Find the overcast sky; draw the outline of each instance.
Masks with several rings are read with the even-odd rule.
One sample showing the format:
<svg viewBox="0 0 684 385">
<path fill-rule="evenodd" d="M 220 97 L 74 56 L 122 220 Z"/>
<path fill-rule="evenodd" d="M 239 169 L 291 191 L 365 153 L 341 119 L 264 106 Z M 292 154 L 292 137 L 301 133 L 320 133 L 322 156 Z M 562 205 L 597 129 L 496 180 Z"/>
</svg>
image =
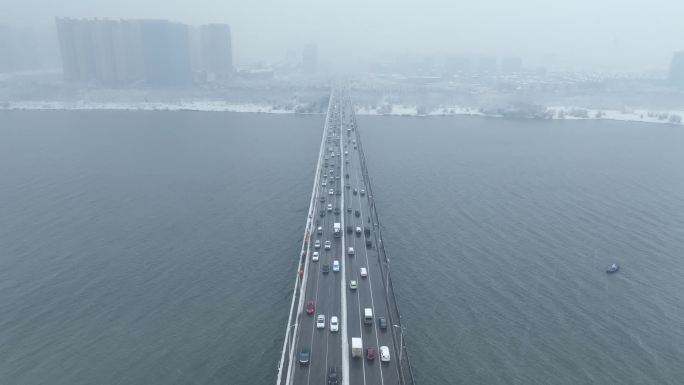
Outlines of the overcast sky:
<svg viewBox="0 0 684 385">
<path fill-rule="evenodd" d="M 233 30 L 234 52 L 237 64 L 283 59 L 289 49 L 298 53 L 306 42 L 317 42 L 322 57 L 330 61 L 353 62 L 385 52 L 406 53 L 483 53 L 497 55 L 520 55 L 526 63 L 541 60 L 574 68 L 629 70 L 663 69 L 668 66 L 672 52 L 684 49 L 684 0 L 433 0 L 411 1 L 385 0 L 191 0 L 1 0 L 0 23 L 18 25 L 50 24 L 55 16 L 125 18 L 162 18 L 193 24 L 212 22 L 229 23 Z"/>
</svg>

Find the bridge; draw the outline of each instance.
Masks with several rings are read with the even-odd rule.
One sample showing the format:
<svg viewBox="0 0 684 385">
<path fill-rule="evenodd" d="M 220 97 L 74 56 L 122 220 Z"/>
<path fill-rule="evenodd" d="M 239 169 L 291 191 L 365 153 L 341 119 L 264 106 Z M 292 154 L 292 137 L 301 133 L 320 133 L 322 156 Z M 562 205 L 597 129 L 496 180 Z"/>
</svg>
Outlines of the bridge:
<svg viewBox="0 0 684 385">
<path fill-rule="evenodd" d="M 390 259 L 385 251 L 359 131 L 348 87 L 336 82 L 331 90 L 308 214 L 306 221 L 283 347 L 278 366 L 277 385 L 341 384 L 346 385 L 413 385 L 414 381 L 404 338 L 405 329 L 401 322 L 390 275 Z M 337 383 L 331 380 L 330 370 L 336 371 Z M 373 358 L 369 357 L 368 347 L 372 349 Z"/>
</svg>

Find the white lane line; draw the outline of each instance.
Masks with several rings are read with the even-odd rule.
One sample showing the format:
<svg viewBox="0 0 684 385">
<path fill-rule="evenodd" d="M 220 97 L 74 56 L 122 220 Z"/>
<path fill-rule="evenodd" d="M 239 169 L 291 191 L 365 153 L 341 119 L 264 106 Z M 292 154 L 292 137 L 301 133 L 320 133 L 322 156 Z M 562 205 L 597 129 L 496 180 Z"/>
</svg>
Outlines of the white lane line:
<svg viewBox="0 0 684 385">
<path fill-rule="evenodd" d="M 368 271 L 368 279 L 371 298 L 371 305 L 374 313 L 374 317 L 377 317 L 377 314 L 375 310 L 372 286 L 372 282 L 370 266 L 366 246 L 365 248 L 365 241 L 363 247 L 366 264 Z M 372 327 L 376 342 L 376 346 L 379 352 L 380 343 L 379 342 L 377 327 L 377 324 L 374 319 Z M 364 223 L 363 219 L 364 217 L 363 206 L 361 202 L 361 196 L 360 191 L 357 196 L 357 200 L 359 204 L 359 207 L 361 222 Z M 358 184 L 359 182 L 359 176 L 358 174 L 361 170 L 360 160 L 360 156 L 357 151 L 358 166 L 355 175 Z M 381 384 L 384 384 L 384 379 L 382 367 L 382 363 L 380 361 L 380 370 Z M 365 237 L 365 225 L 364 227 L 364 239 Z M 367 186 L 363 185 L 364 189 Z"/>
<path fill-rule="evenodd" d="M 341 166 L 340 184 L 341 194 L 341 238 L 342 242 L 341 269 L 341 319 L 345 321 L 342 324 L 342 342 L 341 346 L 342 354 L 342 385 L 349 385 L 349 360 L 347 326 L 347 306 L 345 285 L 346 281 L 346 271 L 345 262 L 346 258 L 345 243 L 345 209 L 344 205 L 345 199 L 345 163 L 343 159 L 342 124 L 342 120 L 341 113 L 338 113 L 339 133 L 338 137 L 339 141 L 339 158 Z"/>
<path fill-rule="evenodd" d="M 283 364 L 288 342 L 292 344 L 291 345 L 286 381 L 286 384 L 290 384 L 294 376 L 292 375 L 293 367 L 292 363 L 293 359 L 294 347 L 297 335 L 297 322 L 295 322 L 293 335 L 290 340 L 290 332 L 292 325 L 292 317 L 294 309 L 296 294 L 300 279 L 298 273 L 294 285 L 290 312 L 288 318 L 288 323 L 281 356 L 278 369 L 277 385 L 281 385 Z M 317 170 L 314 180 L 307 221 L 305 227 L 305 235 L 308 228 L 310 235 L 310 228 L 312 221 L 312 214 L 315 210 L 316 204 L 315 197 L 319 181 L 319 171 L 325 148 L 326 135 L 328 131 L 328 121 L 331 108 L 331 103 L 333 94 L 331 89 L 331 94 L 329 100 L 329 105 L 324 127 L 316 170 Z M 299 258 L 301 258 L 301 254 L 304 249 L 305 241 L 310 243 L 311 239 L 309 234 L 309 240 L 303 238 Z M 297 320 L 301 317 L 301 307 L 302 303 L 300 297 Z M 304 279 L 308 268 L 308 254 L 305 263 L 305 268 Z M 302 290 L 305 290 L 305 279 L 302 282 Z"/>
</svg>

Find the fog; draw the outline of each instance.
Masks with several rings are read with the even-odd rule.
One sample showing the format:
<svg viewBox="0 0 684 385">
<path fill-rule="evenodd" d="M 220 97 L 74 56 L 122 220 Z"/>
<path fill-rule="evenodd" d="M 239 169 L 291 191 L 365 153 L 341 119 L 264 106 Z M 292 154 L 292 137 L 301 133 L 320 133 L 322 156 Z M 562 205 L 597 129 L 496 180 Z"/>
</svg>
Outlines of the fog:
<svg viewBox="0 0 684 385">
<path fill-rule="evenodd" d="M 262 61 L 271 62 L 284 59 L 288 52 L 299 51 L 304 44 L 314 42 L 318 44 L 321 59 L 337 70 L 391 53 L 411 54 L 454 53 L 505 55 L 519 55 L 528 63 L 582 70 L 617 70 L 640 71 L 667 68 L 673 51 L 684 49 L 684 24 L 680 20 L 684 10 L 684 3 L 677 0 L 586 0 L 560 1 L 528 0 L 466 0 L 462 1 L 430 0 L 400 3 L 389 0 L 363 1 L 357 0 L 335 1 L 294 0 L 290 1 L 265 0 L 243 1 L 197 0 L 193 1 L 157 0 L 141 2 L 134 0 L 24 0 L 3 0 L 0 23 L 31 26 L 52 24 L 55 17 L 160 18 L 192 24 L 213 22 L 228 23 L 232 29 L 236 64 L 249 64 Z"/>
</svg>

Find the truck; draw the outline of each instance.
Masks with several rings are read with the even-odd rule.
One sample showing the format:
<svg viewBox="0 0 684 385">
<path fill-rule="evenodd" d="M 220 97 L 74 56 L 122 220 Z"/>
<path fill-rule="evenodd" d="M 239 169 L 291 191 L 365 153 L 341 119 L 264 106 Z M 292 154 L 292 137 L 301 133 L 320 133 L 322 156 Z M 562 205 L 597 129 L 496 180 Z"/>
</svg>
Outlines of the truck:
<svg viewBox="0 0 684 385">
<path fill-rule="evenodd" d="M 373 315 L 372 308 L 365 308 L 364 311 L 364 324 L 368 325 L 372 325 L 373 323 Z"/>
<path fill-rule="evenodd" d="M 340 237 L 341 235 L 341 224 L 336 222 L 335 224 L 334 222 L 334 236 L 336 237 Z"/>
<path fill-rule="evenodd" d="M 359 358 L 363 357 L 363 351 L 362 338 L 358 337 L 352 337 L 351 342 L 351 354 L 352 358 Z"/>
</svg>

